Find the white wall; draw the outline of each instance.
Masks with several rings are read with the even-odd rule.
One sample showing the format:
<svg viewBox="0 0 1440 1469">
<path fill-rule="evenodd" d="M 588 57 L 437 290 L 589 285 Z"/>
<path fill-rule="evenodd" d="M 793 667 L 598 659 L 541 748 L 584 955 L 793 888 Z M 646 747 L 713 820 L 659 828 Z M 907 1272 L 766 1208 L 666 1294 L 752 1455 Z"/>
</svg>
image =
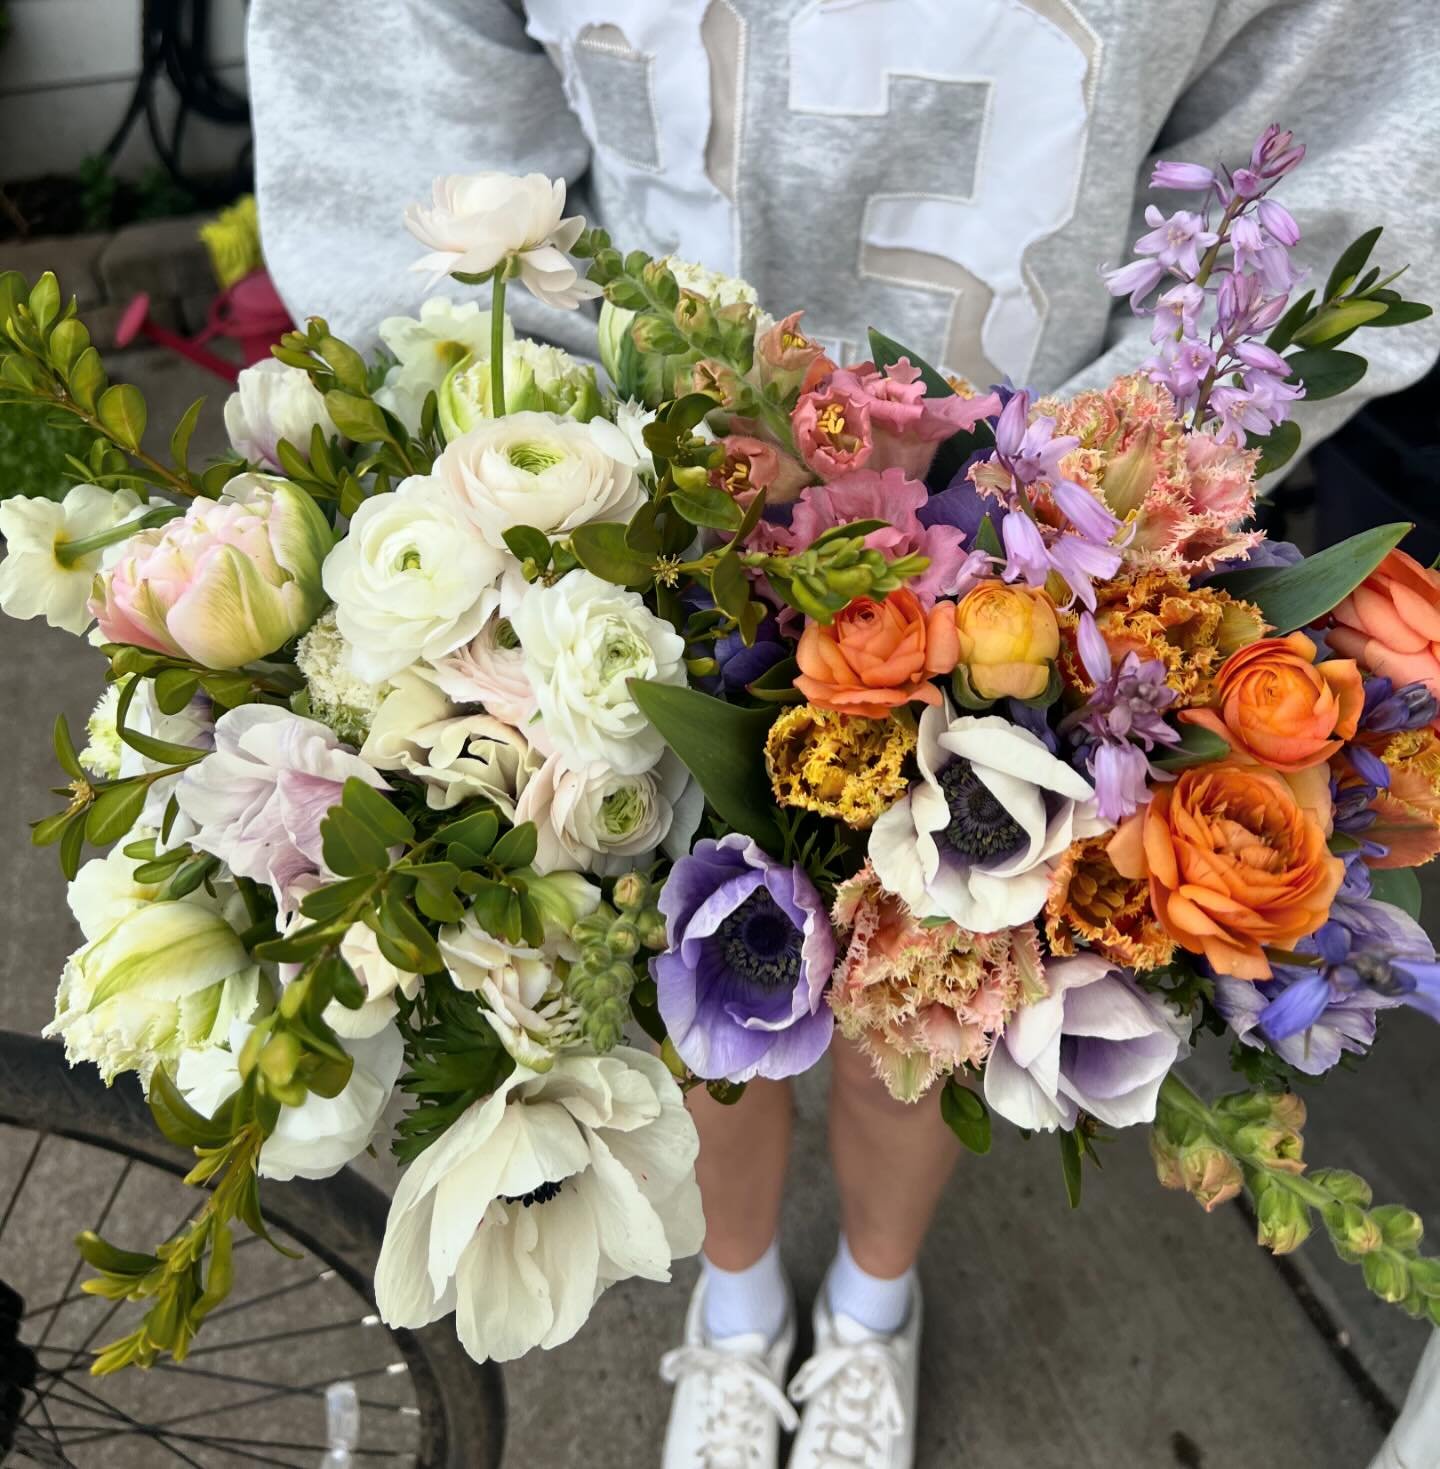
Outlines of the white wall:
<svg viewBox="0 0 1440 1469">
<path fill-rule="evenodd" d="M 71 172 L 86 155 L 100 152 L 124 114 L 140 68 L 140 0 L 9 0 L 10 34 L 0 51 L 0 179 L 17 180 L 52 172 Z M 211 0 L 211 60 L 222 79 L 237 90 L 244 91 L 244 0 Z M 219 127 L 190 114 L 181 157 L 187 172 L 227 167 L 244 140 L 244 129 Z M 136 124 L 119 159 L 118 172 L 132 178 L 156 160 L 143 117 Z M 166 121 L 173 115 L 174 94 L 162 78 L 155 89 Z"/>
</svg>

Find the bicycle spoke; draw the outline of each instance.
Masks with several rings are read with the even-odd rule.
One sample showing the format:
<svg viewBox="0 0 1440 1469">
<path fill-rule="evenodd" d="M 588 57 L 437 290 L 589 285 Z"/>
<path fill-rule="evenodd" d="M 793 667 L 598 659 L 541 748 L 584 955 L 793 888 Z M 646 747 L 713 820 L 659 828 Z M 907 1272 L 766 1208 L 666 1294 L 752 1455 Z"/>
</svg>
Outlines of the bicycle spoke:
<svg viewBox="0 0 1440 1469">
<path fill-rule="evenodd" d="M 270 1344 L 275 1342 L 300 1339 L 355 1327 L 371 1328 L 380 1325 L 380 1318 L 372 1313 L 362 1317 L 310 1327 L 296 1328 L 233 1342 L 211 1344 L 192 1350 L 187 1360 L 214 1353 Z"/>
<path fill-rule="evenodd" d="M 204 1465 L 167 1441 L 163 1435 L 153 1433 L 145 1426 L 89 1389 L 81 1382 L 71 1380 L 66 1383 L 67 1390 L 79 1393 L 111 1414 L 132 1426 L 137 1435 L 153 1438 L 157 1445 L 164 1448 L 178 1460 L 193 1469 L 207 1469 Z M 65 1393 L 56 1392 L 55 1400 L 71 1406 L 77 1406 L 76 1401 Z M 296 1469 L 305 1469 L 304 1465 Z"/>
<path fill-rule="evenodd" d="M 38 1132 L 21 1172 L 20 1178 L 7 1204 L 3 1217 L 0 1217 L 0 1240 L 2 1240 L 7 1227 L 45 1140 L 46 1135 Z"/>
<path fill-rule="evenodd" d="M 336 1271 L 326 1269 L 295 1285 L 282 1285 L 258 1295 L 222 1307 L 210 1313 L 206 1320 L 211 1324 L 222 1318 L 268 1302 L 281 1296 L 291 1296 L 318 1283 L 327 1283 L 336 1278 Z"/>
</svg>

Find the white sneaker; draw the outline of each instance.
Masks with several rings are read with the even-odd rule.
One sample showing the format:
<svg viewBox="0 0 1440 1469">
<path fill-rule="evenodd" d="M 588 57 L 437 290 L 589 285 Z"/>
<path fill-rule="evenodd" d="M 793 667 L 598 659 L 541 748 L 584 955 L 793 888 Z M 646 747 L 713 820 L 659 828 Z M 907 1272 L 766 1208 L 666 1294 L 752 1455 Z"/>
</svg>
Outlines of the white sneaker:
<svg viewBox="0 0 1440 1469">
<path fill-rule="evenodd" d="M 665 1442 L 663 1469 L 778 1469 L 780 1430 L 793 1431 L 798 1420 L 783 1388 L 785 1372 L 794 1348 L 796 1332 L 793 1308 L 773 1344 L 758 1333 L 711 1339 L 704 1328 L 704 1275 L 693 1291 L 685 1324 L 685 1344 L 666 1353 L 660 1362 L 660 1376 L 675 1387 Z"/>
<path fill-rule="evenodd" d="M 913 1288 L 906 1322 L 893 1336 L 874 1333 L 847 1316 L 830 1314 L 824 1286 L 814 1311 L 814 1353 L 789 1383 L 791 1401 L 804 1405 L 800 1428 L 788 1462 L 788 1469 L 911 1469 L 914 1463 L 918 1352 L 921 1330 L 922 1305 L 918 1282 Z"/>
</svg>

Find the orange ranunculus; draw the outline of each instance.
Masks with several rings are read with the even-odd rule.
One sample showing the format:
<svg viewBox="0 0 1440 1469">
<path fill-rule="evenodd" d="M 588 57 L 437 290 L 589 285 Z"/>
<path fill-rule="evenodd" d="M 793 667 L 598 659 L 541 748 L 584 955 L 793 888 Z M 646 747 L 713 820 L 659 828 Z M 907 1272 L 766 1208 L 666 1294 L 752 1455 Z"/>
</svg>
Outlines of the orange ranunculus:
<svg viewBox="0 0 1440 1469">
<path fill-rule="evenodd" d="M 1330 646 L 1343 656 L 1354 659 L 1371 672 L 1390 678 L 1396 686 L 1421 681 L 1440 698 L 1440 573 L 1424 567 L 1404 552 L 1391 550 L 1377 568 L 1332 611 L 1336 626 L 1327 633 Z M 1440 717 L 1433 724 L 1440 730 Z"/>
<path fill-rule="evenodd" d="M 971 689 L 982 699 L 1014 698 L 1033 699 L 1044 693 L 1050 682 L 1052 665 L 1060 650 L 1060 632 L 1053 603 L 1044 590 L 989 581 L 980 583 L 958 601 L 955 614 L 959 645 L 959 662 L 964 664 Z"/>
<path fill-rule="evenodd" d="M 913 592 L 900 588 L 880 602 L 865 597 L 853 601 L 827 626 L 811 622 L 801 636 L 796 654 L 801 672 L 793 681 L 814 707 L 880 720 L 912 700 L 938 705 L 941 695 L 928 679 L 952 671 L 959 657 L 954 603 L 940 600 L 928 613 Z"/>
<path fill-rule="evenodd" d="M 1355 661 L 1335 658 L 1316 665 L 1316 646 L 1306 635 L 1297 632 L 1286 637 L 1262 639 L 1232 654 L 1219 669 L 1214 680 L 1215 707 L 1182 711 L 1181 719 L 1202 726 L 1221 736 L 1240 754 L 1280 771 L 1297 771 L 1324 763 L 1355 733 L 1364 702 L 1363 682 Z"/>
<path fill-rule="evenodd" d="M 1150 803 L 1122 826 L 1109 843 L 1110 857 L 1122 877 L 1148 876 L 1152 906 L 1162 925 L 1185 950 L 1203 954 L 1218 973 L 1245 980 L 1267 980 L 1272 972 L 1263 947 L 1288 948 L 1324 923 L 1343 876 L 1343 863 L 1328 851 L 1325 831 L 1280 775 L 1257 767 L 1226 762 L 1203 765 L 1183 772 L 1173 784 L 1157 786 Z"/>
</svg>

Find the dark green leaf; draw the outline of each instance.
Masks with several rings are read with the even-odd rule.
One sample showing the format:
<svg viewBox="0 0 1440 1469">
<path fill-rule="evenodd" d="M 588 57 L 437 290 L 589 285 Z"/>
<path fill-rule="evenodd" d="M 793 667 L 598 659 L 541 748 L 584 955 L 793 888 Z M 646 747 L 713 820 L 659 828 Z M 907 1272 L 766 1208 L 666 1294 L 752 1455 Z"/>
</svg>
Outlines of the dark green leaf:
<svg viewBox="0 0 1440 1469">
<path fill-rule="evenodd" d="M 65 827 L 60 840 L 59 854 L 62 873 L 68 881 L 73 881 L 79 870 L 84 845 L 86 826 L 85 812 L 76 812 Z"/>
<path fill-rule="evenodd" d="M 308 894 L 301 900 L 300 909 L 303 915 L 314 920 L 324 921 L 336 918 L 345 913 L 361 898 L 374 887 L 374 879 L 369 875 L 361 875 L 328 884 Z"/>
<path fill-rule="evenodd" d="M 100 791 L 89 808 L 86 816 L 85 835 L 91 845 L 100 846 L 108 845 L 124 835 L 133 827 L 144 807 L 148 787 L 141 781 L 135 780 L 110 786 Z"/>
<path fill-rule="evenodd" d="M 68 823 L 74 814 L 68 808 L 31 823 L 31 844 L 38 847 L 50 845 L 60 840 Z"/>
<path fill-rule="evenodd" d="M 1357 278 L 1365 267 L 1376 243 L 1383 231 L 1383 226 L 1376 226 L 1361 235 L 1341 252 L 1326 282 L 1322 299 L 1327 302 L 1335 298 L 1338 293 Z"/>
<path fill-rule="evenodd" d="M 441 843 L 460 844 L 481 857 L 487 856 L 495 841 L 499 827 L 499 818 L 494 808 L 484 807 L 446 824 L 436 832 L 436 840 Z"/>
<path fill-rule="evenodd" d="M 177 868 L 165 887 L 163 897 L 168 900 L 177 900 L 198 889 L 201 885 L 219 866 L 219 860 L 207 853 L 198 853 L 191 856 Z"/>
<path fill-rule="evenodd" d="M 64 772 L 75 780 L 85 780 L 86 776 L 73 743 L 65 716 L 62 712 L 56 718 L 53 734 L 53 743 L 57 760 Z"/>
<path fill-rule="evenodd" d="M 370 827 L 387 846 L 404 844 L 414 841 L 415 829 L 409 818 L 372 786 L 358 777 L 352 776 L 347 779 L 342 792 L 342 806 Z"/>
<path fill-rule="evenodd" d="M 940 1104 L 943 1119 L 960 1142 L 970 1151 L 982 1155 L 989 1152 L 992 1142 L 992 1123 L 987 1107 L 978 1093 L 952 1078 L 945 1083 L 941 1093 Z"/>
<path fill-rule="evenodd" d="M 322 851 L 326 866 L 338 876 L 347 877 L 381 871 L 389 866 L 389 856 L 385 842 L 364 822 L 342 806 L 332 807 L 321 823 Z"/>
<path fill-rule="evenodd" d="M 642 712 L 695 777 L 716 813 L 730 826 L 750 836 L 771 852 L 779 851 L 782 844 L 768 788 L 762 776 L 765 739 L 779 709 L 740 709 L 692 689 L 632 679 L 628 686 Z"/>
<path fill-rule="evenodd" d="M 382 939 L 389 935 L 403 943 L 415 955 L 405 967 L 420 974 L 432 973 L 444 968 L 444 962 L 434 939 L 406 900 L 401 898 L 394 888 L 387 890 L 381 909 L 382 929 L 377 936 Z"/>
<path fill-rule="evenodd" d="M 1295 420 L 1288 420 L 1278 424 L 1266 437 L 1247 436 L 1247 447 L 1261 449 L 1260 457 L 1256 466 L 1256 477 L 1268 474 L 1280 468 L 1290 460 L 1298 449 L 1301 441 L 1301 432 Z"/>
<path fill-rule="evenodd" d="M 727 552 L 718 559 L 710 577 L 710 591 L 716 607 L 738 621 L 750 600 L 750 585 L 738 556 L 732 552 Z"/>
<path fill-rule="evenodd" d="M 626 542 L 626 526 L 620 523 L 598 522 L 580 526 L 571 534 L 570 543 L 576 557 L 585 568 L 602 579 L 618 585 L 637 588 L 648 586 L 653 579 L 652 556 L 632 550 Z"/>
<path fill-rule="evenodd" d="M 1061 1131 L 1057 1132 L 1061 1156 L 1062 1170 L 1067 1199 L 1072 1210 L 1080 1206 L 1082 1192 L 1082 1153 L 1080 1143 L 1075 1131 Z"/>
<path fill-rule="evenodd" d="M 549 538 L 537 528 L 526 525 L 518 525 L 503 532 L 503 538 L 510 551 L 519 561 L 533 560 L 542 570 L 550 563 L 551 545 Z"/>
<path fill-rule="evenodd" d="M 889 528 L 890 522 L 877 519 L 864 519 L 832 527 L 825 531 L 809 544 L 812 550 L 842 539 L 864 538 L 875 531 Z"/>
<path fill-rule="evenodd" d="M 526 867 L 533 863 L 537 850 L 537 831 L 534 822 L 525 822 L 513 827 L 495 843 L 489 854 L 489 860 L 499 867 L 507 871 Z"/>
<path fill-rule="evenodd" d="M 161 671 L 152 682 L 156 703 L 163 713 L 171 715 L 177 714 L 187 706 L 198 690 L 200 677 L 190 670 L 174 668 Z"/>
<path fill-rule="evenodd" d="M 209 1119 L 192 1107 L 180 1091 L 164 1066 L 157 1066 L 152 1073 L 147 1096 L 151 1112 L 161 1132 L 173 1143 L 187 1148 L 218 1147 L 230 1140 L 231 1130 L 225 1122 Z"/>
<path fill-rule="evenodd" d="M 795 658 L 783 658 L 746 686 L 747 692 L 767 702 L 782 703 L 804 702 L 804 696 L 794 686 L 794 679 L 799 671 Z"/>
<path fill-rule="evenodd" d="M 1420 882 L 1413 868 L 1390 868 L 1386 869 L 1371 869 L 1371 881 L 1372 895 L 1375 899 L 1397 906 L 1418 921 L 1420 917 L 1422 896 Z"/>
<path fill-rule="evenodd" d="M 982 519 L 978 528 L 975 539 L 976 548 L 992 556 L 1001 557 L 1005 555 L 1003 545 L 991 515 L 986 514 Z"/>
<path fill-rule="evenodd" d="M 1433 314 L 1433 308 L 1422 303 L 1405 301 L 1388 302 L 1385 314 L 1366 323 L 1369 327 L 1380 328 L 1404 325 L 1428 318 Z"/>
<path fill-rule="evenodd" d="M 1413 526 L 1406 521 L 1374 527 L 1313 555 L 1293 567 L 1262 569 L 1239 569 L 1213 578 L 1211 584 L 1238 598 L 1255 603 L 1279 636 L 1308 625 L 1331 610 L 1376 568 Z"/>
<path fill-rule="evenodd" d="M 1276 352 L 1281 352 L 1288 346 L 1306 318 L 1315 294 L 1313 288 L 1299 298 L 1289 307 L 1266 339 L 1266 345 Z"/>
<path fill-rule="evenodd" d="M 1160 768 L 1172 772 L 1224 758 L 1230 754 L 1230 745 L 1219 735 L 1199 725 L 1181 723 L 1181 740 L 1178 745 L 1166 747 L 1152 756 L 1152 762 Z"/>
<path fill-rule="evenodd" d="M 391 436 L 382 409 L 370 399 L 333 389 L 325 394 L 325 404 L 332 421 L 343 436 L 357 443 L 387 442 Z"/>
<path fill-rule="evenodd" d="M 182 470 L 188 469 L 188 449 L 198 418 L 206 400 L 200 397 L 192 403 L 182 416 L 170 438 L 170 450 L 174 464 Z"/>
<path fill-rule="evenodd" d="M 1338 395 L 1352 387 L 1363 378 L 1369 367 L 1366 359 L 1354 353 L 1330 349 L 1319 348 L 1297 351 L 1285 359 L 1291 376 L 1305 383 L 1306 401 L 1317 401 Z"/>
<path fill-rule="evenodd" d="M 935 397 L 953 396 L 954 390 L 944 376 L 917 354 L 872 327 L 868 332 L 872 358 L 876 366 L 880 371 L 904 358 L 919 372 L 921 379 L 925 384 L 928 396 Z"/>
<path fill-rule="evenodd" d="M 741 523 L 742 514 L 736 502 L 724 491 L 708 486 L 699 486 L 688 489 L 677 489 L 672 493 L 669 502 L 681 516 L 695 526 L 735 531 Z"/>
</svg>

